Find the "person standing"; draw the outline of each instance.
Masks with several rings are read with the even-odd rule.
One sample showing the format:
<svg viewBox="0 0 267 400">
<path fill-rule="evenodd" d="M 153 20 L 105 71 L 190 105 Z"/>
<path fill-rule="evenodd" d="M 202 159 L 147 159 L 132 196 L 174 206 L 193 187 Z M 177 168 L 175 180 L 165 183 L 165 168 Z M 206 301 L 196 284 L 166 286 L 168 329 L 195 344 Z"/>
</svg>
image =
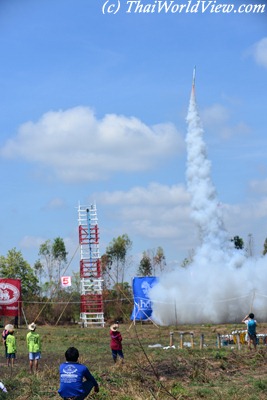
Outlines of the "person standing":
<svg viewBox="0 0 267 400">
<path fill-rule="evenodd" d="M 122 348 L 122 336 L 118 329 L 119 328 L 118 324 L 112 324 L 110 328 L 110 346 L 114 363 L 118 362 L 117 361 L 118 356 L 122 361 L 123 363 L 124 356 Z"/>
<path fill-rule="evenodd" d="M 15 329 L 11 328 L 9 329 L 9 333 L 6 338 L 7 354 L 7 366 L 9 366 L 14 367 L 14 363 L 16 356 L 16 339 L 14 335 L 14 330 Z"/>
<path fill-rule="evenodd" d="M 18 315 L 16 315 L 14 321 L 14 328 L 17 329 L 19 328 L 18 323 L 19 319 Z"/>
<path fill-rule="evenodd" d="M 251 344 L 253 344 L 255 350 L 256 350 L 257 344 L 257 336 L 256 334 L 257 322 L 254 317 L 254 313 L 249 313 L 251 314 L 246 315 L 242 321 L 243 322 L 247 325 L 247 335 L 248 347 L 250 351 L 251 349 Z"/>
<path fill-rule="evenodd" d="M 64 399 L 68 399 L 71 398 L 77 400 L 84 400 L 89 394 L 93 388 L 95 393 L 99 393 L 99 387 L 97 381 L 86 366 L 78 362 L 79 356 L 79 351 L 74 347 L 69 347 L 65 353 L 66 362 L 62 363 L 59 368 L 60 380 L 60 387 L 58 391 L 59 395 Z"/>
<path fill-rule="evenodd" d="M 5 348 L 5 358 L 7 358 L 7 352 L 6 339 L 9 333 L 9 329 L 13 329 L 13 325 L 11 324 L 7 324 L 4 328 L 3 332 L 2 333 L 2 342 Z"/>
<path fill-rule="evenodd" d="M 29 355 L 29 359 L 30 373 L 33 373 L 33 368 L 35 368 L 35 372 L 39 371 L 38 370 L 39 365 L 39 361 L 41 358 L 41 339 L 39 334 L 35 332 L 37 327 L 35 323 L 33 321 L 27 328 L 31 331 L 27 333 L 26 339 Z"/>
</svg>

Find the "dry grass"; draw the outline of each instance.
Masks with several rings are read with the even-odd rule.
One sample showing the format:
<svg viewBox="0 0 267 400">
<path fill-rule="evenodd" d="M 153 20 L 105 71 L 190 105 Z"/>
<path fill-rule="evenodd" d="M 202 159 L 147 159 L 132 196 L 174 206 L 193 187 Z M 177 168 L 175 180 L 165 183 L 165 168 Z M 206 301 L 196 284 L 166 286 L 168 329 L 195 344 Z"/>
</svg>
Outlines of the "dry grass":
<svg viewBox="0 0 267 400">
<path fill-rule="evenodd" d="M 258 400 L 267 398 L 267 370 L 266 366 L 267 348 L 262 342 L 258 347 L 257 352 L 249 352 L 245 344 L 239 351 L 236 345 L 225 346 L 221 348 L 217 347 L 217 333 L 228 334 L 237 329 L 243 329 L 242 325 L 158 327 L 148 324 L 132 326 L 124 324 L 120 328 L 122 333 L 125 357 L 125 363 L 114 365 L 112 359 L 109 347 L 109 327 L 104 328 L 56 327 L 43 326 L 38 328 L 43 344 L 42 358 L 38 374 L 30 375 L 28 371 L 28 357 L 25 339 L 28 330 L 21 328 L 16 333 L 18 351 L 16 363 L 14 369 L 7 369 L 3 355 L 1 362 L 1 379 L 6 385 L 9 391 L 8 396 L 0 395 L 0 399 L 4 398 L 21 400 L 54 399 L 61 399 L 57 394 L 59 380 L 58 373 L 59 364 L 64 360 L 64 352 L 70 345 L 78 348 L 81 356 L 79 361 L 86 364 L 100 383 L 100 393 L 91 395 L 90 398 L 124 400 L 177 399 L 244 400 Z M 181 331 L 186 332 L 194 332 L 194 347 L 179 348 Z M 167 347 L 170 343 L 170 331 L 175 332 L 173 337 L 175 348 L 164 349 L 159 347 L 150 347 L 159 344 Z M 204 334 L 204 348 L 200 350 L 200 336 Z M 184 341 L 190 343 L 190 335 L 184 335 Z M 261 332 L 266 332 L 267 325 L 261 324 Z"/>
</svg>

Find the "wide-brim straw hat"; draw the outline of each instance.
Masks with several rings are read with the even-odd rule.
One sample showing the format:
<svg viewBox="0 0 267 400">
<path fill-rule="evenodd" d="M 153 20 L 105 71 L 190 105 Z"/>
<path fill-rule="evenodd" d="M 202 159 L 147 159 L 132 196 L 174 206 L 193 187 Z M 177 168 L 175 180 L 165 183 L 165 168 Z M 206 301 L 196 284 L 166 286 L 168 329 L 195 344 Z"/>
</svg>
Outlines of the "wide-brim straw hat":
<svg viewBox="0 0 267 400">
<path fill-rule="evenodd" d="M 14 326 L 11 324 L 7 324 L 4 329 L 10 332 L 14 332 Z"/>
<path fill-rule="evenodd" d="M 34 331 L 36 329 L 36 325 L 34 322 L 32 323 L 28 326 L 28 328 L 30 331 Z"/>
<path fill-rule="evenodd" d="M 117 331 L 119 326 L 117 325 L 119 324 L 115 324 L 111 325 L 110 329 L 114 332 Z"/>
</svg>

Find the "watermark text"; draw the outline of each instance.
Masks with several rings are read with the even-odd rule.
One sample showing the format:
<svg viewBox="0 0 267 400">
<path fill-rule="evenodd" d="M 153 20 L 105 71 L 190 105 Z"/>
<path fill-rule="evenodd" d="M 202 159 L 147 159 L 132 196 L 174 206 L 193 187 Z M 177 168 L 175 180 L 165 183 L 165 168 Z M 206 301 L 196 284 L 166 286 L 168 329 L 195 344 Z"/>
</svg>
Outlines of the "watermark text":
<svg viewBox="0 0 267 400">
<path fill-rule="evenodd" d="M 247 14 L 251 13 L 258 14 L 266 12 L 266 4 L 261 3 L 257 4 L 245 4 L 237 5 L 233 3 L 221 3 L 216 0 L 188 0 L 179 2 L 175 0 L 155 0 L 151 2 L 148 2 L 140 0 L 128 0 L 124 1 L 120 0 L 106 0 L 102 7 L 102 14 L 115 14 L 122 11 L 128 14 L 165 14 L 169 13 L 172 14 L 193 13 L 191 14 L 200 13 L 207 13 L 216 14 L 220 13 L 227 14 L 232 13 Z"/>
</svg>

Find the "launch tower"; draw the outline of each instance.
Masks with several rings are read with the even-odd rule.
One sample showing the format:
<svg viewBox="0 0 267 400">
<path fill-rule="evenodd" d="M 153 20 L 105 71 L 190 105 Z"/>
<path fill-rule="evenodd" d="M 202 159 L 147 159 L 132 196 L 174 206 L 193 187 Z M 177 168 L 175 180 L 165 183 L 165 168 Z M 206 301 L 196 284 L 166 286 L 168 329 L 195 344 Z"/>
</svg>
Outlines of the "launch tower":
<svg viewBox="0 0 267 400">
<path fill-rule="evenodd" d="M 80 267 L 81 289 L 81 310 L 80 317 L 83 324 L 86 327 L 90 325 L 99 325 L 104 326 L 103 297 L 102 288 L 103 278 L 102 280 L 101 262 L 99 252 L 99 232 L 97 214 L 96 205 L 93 204 L 88 207 L 79 205 L 78 210 L 79 237 L 80 253 Z"/>
</svg>

